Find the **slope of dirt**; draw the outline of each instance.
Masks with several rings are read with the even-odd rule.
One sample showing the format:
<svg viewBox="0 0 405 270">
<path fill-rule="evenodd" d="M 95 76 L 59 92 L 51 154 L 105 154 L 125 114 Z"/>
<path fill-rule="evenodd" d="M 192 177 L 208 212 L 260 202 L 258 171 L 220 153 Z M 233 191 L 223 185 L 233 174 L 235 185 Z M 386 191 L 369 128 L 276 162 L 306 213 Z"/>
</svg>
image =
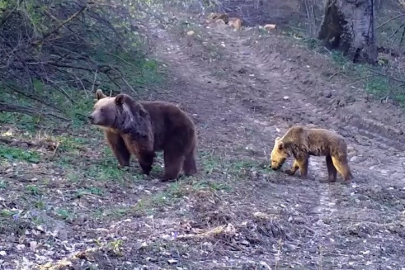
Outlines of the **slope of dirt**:
<svg viewBox="0 0 405 270">
<path fill-rule="evenodd" d="M 220 152 L 231 152 L 235 156 L 250 156 L 257 160 L 267 161 L 275 137 L 286 131 L 289 125 L 299 123 L 329 128 L 338 131 L 346 137 L 351 151 L 350 162 L 356 178 L 350 186 L 320 184 L 318 180 L 327 177 L 323 158 L 312 158 L 310 165 L 313 182 L 297 180 L 287 193 L 285 185 L 262 189 L 264 196 L 259 196 L 253 191 L 252 204 L 273 205 L 293 200 L 308 220 L 307 226 L 313 233 L 306 243 L 300 242 L 300 247 L 283 255 L 284 268 L 292 261 L 306 269 L 315 269 L 320 260 L 326 269 L 358 269 L 364 265 L 369 269 L 378 269 L 385 266 L 399 267 L 404 239 L 404 202 L 405 188 L 403 182 L 405 172 L 404 135 L 404 114 L 400 109 L 369 100 L 363 90 L 348 86 L 338 78 L 331 80 L 330 75 L 334 72 L 326 57 L 312 52 L 277 34 L 264 33 L 254 29 L 244 29 L 239 33 L 220 23 L 206 23 L 203 18 L 196 22 L 176 12 L 176 16 L 183 24 L 187 22 L 191 26 L 179 32 L 176 27 L 163 29 L 155 28 L 156 43 L 156 56 L 167 63 L 174 76 L 184 85 L 166 98 L 183 104 L 198 115 L 202 145 L 214 147 Z M 387 225 L 397 227 L 399 231 L 387 229 Z M 195 35 L 189 36 L 184 33 L 192 29 Z M 274 254 L 266 259 L 274 260 Z M 293 199 L 287 194 L 295 194 Z M 310 257 L 311 251 L 316 255 Z"/>
<path fill-rule="evenodd" d="M 0 211 L 0 264 L 5 269 L 401 269 L 405 263 L 405 192 L 404 115 L 399 109 L 370 101 L 361 89 L 354 88 L 336 76 L 326 57 L 309 51 L 277 33 L 265 33 L 255 29 L 244 29 L 238 33 L 221 24 L 210 24 L 177 11 L 166 9 L 163 15 L 174 19 L 170 25 L 160 22 L 161 16 L 144 21 L 153 45 L 154 56 L 164 64 L 170 76 L 165 88 L 152 93 L 148 98 L 173 101 L 193 116 L 199 131 L 199 175 L 173 184 L 164 183 L 129 172 L 118 172 L 111 169 L 116 164 L 110 153 L 105 153 L 99 132 L 82 133 L 83 144 L 75 140 L 76 150 L 63 155 L 68 166 L 55 156 L 56 148 L 37 145 L 43 159 L 37 164 L 19 163 L 9 164 L 0 174 L 3 185 L 8 187 L 0 196 L 0 203 L 4 209 L 25 209 L 25 215 L 12 215 Z M 349 185 L 340 182 L 329 184 L 319 182 L 327 177 L 324 158 L 310 158 L 310 178 L 305 180 L 265 169 L 274 139 L 296 123 L 306 124 L 334 129 L 346 137 L 350 148 L 350 163 L 355 178 Z M 105 168 L 96 165 L 105 161 Z M 185 33 L 190 30 L 195 32 L 190 36 Z"/>
</svg>

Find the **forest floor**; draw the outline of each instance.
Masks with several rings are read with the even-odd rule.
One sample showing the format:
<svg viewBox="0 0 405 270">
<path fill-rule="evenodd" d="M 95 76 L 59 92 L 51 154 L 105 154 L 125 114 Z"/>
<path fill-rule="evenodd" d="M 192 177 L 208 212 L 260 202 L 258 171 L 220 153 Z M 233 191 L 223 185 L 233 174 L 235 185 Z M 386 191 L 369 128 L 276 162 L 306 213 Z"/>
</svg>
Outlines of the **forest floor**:
<svg viewBox="0 0 405 270">
<path fill-rule="evenodd" d="M 149 93 L 147 99 L 172 101 L 192 115 L 198 129 L 198 175 L 172 183 L 161 183 L 154 178 L 162 172 L 160 156 L 150 177 L 141 176 L 137 163 L 128 171 L 120 171 L 98 128 L 87 126 L 80 132 L 65 130 L 38 133 L 32 137 L 16 126 L 7 124 L 0 127 L 3 140 L 0 146 L 0 156 L 4 158 L 0 173 L 0 269 L 306 269 L 405 269 L 405 119 L 403 110 L 391 104 L 372 99 L 365 91 L 337 71 L 329 56 L 310 50 L 304 43 L 281 34 L 276 30 L 269 32 L 256 28 L 243 28 L 238 32 L 222 23 L 207 23 L 205 18 L 167 9 L 165 13 L 171 20 L 170 24 L 160 22 L 159 18 L 148 18 L 144 26 L 149 34 L 154 57 L 164 64 L 168 79 L 164 86 Z M 340 179 L 335 183 L 320 183 L 328 175 L 323 157 L 311 157 L 308 180 L 268 169 L 269 156 L 276 136 L 282 135 L 290 125 L 300 123 L 334 130 L 346 137 L 354 179 L 347 185 Z"/>
</svg>

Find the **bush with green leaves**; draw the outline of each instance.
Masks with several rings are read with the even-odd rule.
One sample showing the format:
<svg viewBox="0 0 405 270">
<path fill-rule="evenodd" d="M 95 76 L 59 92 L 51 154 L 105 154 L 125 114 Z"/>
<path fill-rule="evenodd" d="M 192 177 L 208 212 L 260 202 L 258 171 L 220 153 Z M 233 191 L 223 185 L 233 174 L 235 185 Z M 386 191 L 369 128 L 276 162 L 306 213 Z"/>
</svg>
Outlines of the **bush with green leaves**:
<svg viewBox="0 0 405 270">
<path fill-rule="evenodd" d="M 122 1 L 58 0 L 18 0 L 12 1 L 0 0 L 0 89 L 7 94 L 0 97 L 0 112 L 21 112 L 27 114 L 58 115 L 62 120 L 71 109 L 65 103 L 73 104 L 83 98 L 92 99 L 96 88 L 101 87 L 109 92 L 132 91 L 154 79 L 151 73 L 156 72 L 156 63 L 146 58 L 144 45 L 142 36 L 135 22 L 136 18 L 129 5 L 123 5 Z M 45 113 L 49 109 L 53 110 L 53 114 Z"/>
</svg>

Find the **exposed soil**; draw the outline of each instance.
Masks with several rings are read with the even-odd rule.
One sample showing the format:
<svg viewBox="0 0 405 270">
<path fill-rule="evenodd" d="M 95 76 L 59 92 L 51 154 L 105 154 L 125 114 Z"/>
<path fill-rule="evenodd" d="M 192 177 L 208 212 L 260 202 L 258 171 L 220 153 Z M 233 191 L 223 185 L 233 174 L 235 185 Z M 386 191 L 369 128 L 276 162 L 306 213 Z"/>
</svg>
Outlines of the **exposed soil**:
<svg viewBox="0 0 405 270">
<path fill-rule="evenodd" d="M 243 28 L 238 33 L 222 23 L 207 23 L 205 19 L 166 9 L 165 15 L 174 19 L 170 25 L 160 23 L 158 18 L 151 18 L 145 25 L 153 44 L 154 57 L 165 64 L 170 75 L 167 85 L 148 98 L 175 102 L 192 115 L 199 129 L 200 173 L 196 179 L 187 181 L 174 192 L 170 191 L 173 201 L 160 207 L 150 206 L 153 210 L 129 211 L 115 219 L 103 218 L 88 220 L 94 204 L 111 206 L 115 204 L 134 205 L 142 198 L 170 190 L 170 185 L 151 180 L 124 184 L 104 184 L 109 195 L 102 198 L 91 196 L 82 203 L 82 219 L 78 218 L 71 222 L 60 222 L 50 227 L 59 229 L 56 237 L 40 231 L 35 240 L 42 244 L 41 249 L 30 248 L 21 235 L 19 250 L 14 236 L 6 231 L 0 231 L 10 242 L 4 242 L 7 258 L 0 254 L 5 269 L 16 269 L 17 261 L 23 264 L 22 253 L 31 262 L 29 267 L 20 269 L 32 269 L 39 264 L 53 266 L 66 262 L 73 269 L 404 269 L 405 265 L 405 137 L 405 118 L 402 110 L 393 105 L 378 103 L 337 73 L 327 56 L 312 52 L 303 45 L 274 31 L 269 33 L 255 28 Z M 282 172 L 273 172 L 265 168 L 275 137 L 284 133 L 290 125 L 298 123 L 332 129 L 346 137 L 349 146 L 350 164 L 355 178 L 349 183 L 320 183 L 328 176 L 323 157 L 311 157 L 309 168 L 309 179 L 288 176 Z M 82 153 L 82 157 L 96 160 L 102 145 Z M 64 181 L 55 189 L 68 193 L 69 185 Z M 193 189 L 199 183 L 208 183 L 212 188 Z M 50 203 L 59 203 L 63 198 L 55 194 Z M 121 239 L 122 243 L 115 249 L 109 243 Z M 11 178 L 12 170 L 8 170 L 3 176 Z M 98 239 L 102 244 L 95 244 L 93 239 Z M 193 29 L 194 35 L 185 34 Z M 66 173 L 59 169 L 61 177 Z"/>
</svg>

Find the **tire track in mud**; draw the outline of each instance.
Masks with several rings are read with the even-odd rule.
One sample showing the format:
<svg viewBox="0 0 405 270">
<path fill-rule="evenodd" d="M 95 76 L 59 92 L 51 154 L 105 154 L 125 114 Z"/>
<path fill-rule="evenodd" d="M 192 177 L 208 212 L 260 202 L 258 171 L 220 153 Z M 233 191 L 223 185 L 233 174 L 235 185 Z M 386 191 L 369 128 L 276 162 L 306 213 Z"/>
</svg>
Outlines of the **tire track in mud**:
<svg viewBox="0 0 405 270">
<path fill-rule="evenodd" d="M 395 211 L 376 211 L 371 214 L 367 211 L 360 211 L 357 200 L 357 185 L 365 185 L 367 192 L 373 186 L 380 186 L 384 188 L 395 185 L 399 185 L 405 174 L 404 167 L 405 163 L 404 154 L 392 152 L 393 147 L 398 146 L 398 142 L 378 132 L 374 132 L 364 127 L 368 127 L 367 121 L 353 125 L 329 106 L 321 106 L 299 85 L 301 81 L 294 81 L 294 73 L 284 76 L 282 69 L 295 69 L 284 62 L 279 55 L 267 54 L 263 51 L 257 55 L 246 40 L 240 39 L 234 34 L 228 34 L 229 29 L 221 28 L 211 28 L 211 38 L 205 41 L 214 43 L 230 67 L 219 64 L 209 64 L 203 56 L 208 50 L 203 45 L 195 43 L 186 45 L 173 32 L 157 27 L 152 27 L 158 39 L 156 53 L 159 58 L 170 64 L 174 72 L 185 84 L 182 90 L 189 88 L 189 92 L 184 91 L 177 96 L 168 98 L 187 103 L 189 110 L 197 114 L 197 122 L 200 127 L 201 139 L 202 144 L 209 145 L 215 141 L 223 149 L 231 149 L 238 145 L 250 145 L 260 154 L 262 149 L 270 149 L 277 134 L 276 128 L 282 129 L 282 134 L 291 123 L 308 123 L 308 119 L 313 119 L 315 124 L 334 129 L 346 136 L 350 145 L 353 149 L 351 164 L 356 178 L 352 186 L 322 184 L 312 181 L 307 182 L 303 181 L 297 182 L 311 190 L 310 194 L 300 194 L 310 211 L 317 215 L 310 227 L 316 232 L 308 248 L 321 247 L 324 253 L 324 267 L 333 266 L 339 269 L 351 269 L 358 266 L 369 266 L 382 264 L 381 259 L 375 259 L 377 250 L 369 255 L 359 254 L 345 249 L 345 244 L 356 251 L 368 249 L 372 250 L 378 242 L 378 237 L 372 238 L 366 244 L 362 239 L 352 240 L 346 236 L 350 223 L 368 221 L 383 225 L 387 216 L 394 219 L 398 216 Z M 323 158 L 310 158 L 310 172 L 317 180 L 327 177 Z M 241 73 L 239 67 L 249 69 L 241 75 L 231 71 L 233 64 L 238 68 L 237 73 Z M 394 235 L 389 235 L 390 241 L 395 241 Z M 227 51 L 222 44 L 233 48 Z M 391 254 L 394 259 L 400 250 Z M 287 95 L 291 97 L 286 101 L 283 97 Z M 318 194 L 318 198 L 312 198 L 313 194 Z M 383 169 L 376 171 L 379 164 Z M 219 74 L 225 70 L 226 76 Z M 227 139 L 220 135 L 229 135 Z M 355 121 L 362 121 L 359 116 Z M 265 153 L 267 161 L 269 152 Z M 320 117 L 326 120 L 319 122 Z M 359 145 L 359 141 L 366 145 Z M 349 134 L 361 134 L 354 136 Z M 275 191 L 269 190 L 269 194 Z"/>
</svg>

